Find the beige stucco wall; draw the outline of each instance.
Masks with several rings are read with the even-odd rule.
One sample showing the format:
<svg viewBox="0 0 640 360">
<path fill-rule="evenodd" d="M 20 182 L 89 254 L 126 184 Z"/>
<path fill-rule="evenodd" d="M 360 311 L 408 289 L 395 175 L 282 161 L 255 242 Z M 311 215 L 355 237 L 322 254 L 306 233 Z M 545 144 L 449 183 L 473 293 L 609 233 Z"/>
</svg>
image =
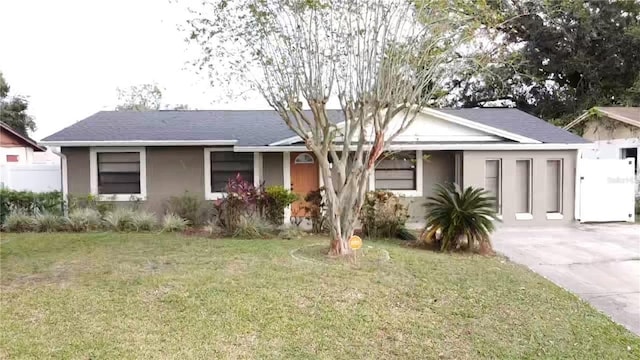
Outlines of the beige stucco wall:
<svg viewBox="0 0 640 360">
<path fill-rule="evenodd" d="M 636 138 L 640 136 L 640 129 L 624 125 L 624 123 L 613 120 L 608 120 L 613 122 L 617 125 L 612 129 L 608 129 L 597 120 L 592 120 L 587 123 L 584 130 L 583 137 L 588 140 L 593 141 L 621 139 Z"/>
<path fill-rule="evenodd" d="M 186 191 L 198 195 L 204 199 L 204 147 L 146 147 L 147 200 L 142 203 L 145 208 L 158 214 L 162 214 L 165 201 L 172 196 L 181 195 Z M 73 195 L 84 196 L 90 193 L 90 152 L 88 147 L 61 148 L 67 159 L 68 185 L 69 193 Z M 277 153 L 263 154 L 263 167 L 262 174 L 266 185 L 281 185 L 283 177 L 282 168 L 282 153 Z"/>
<path fill-rule="evenodd" d="M 89 174 L 90 164 L 90 153 L 88 147 L 62 147 L 61 152 L 66 156 L 67 168 L 68 190 L 70 194 L 81 196 L 86 195 L 90 193 L 90 178 Z"/>
<path fill-rule="evenodd" d="M 146 147 L 147 167 L 147 200 L 144 205 L 150 210 L 159 214 L 163 212 L 163 204 L 169 197 L 182 195 L 186 191 L 204 198 L 204 151 L 202 147 Z"/>
<path fill-rule="evenodd" d="M 502 159 L 502 209 L 503 225 L 510 226 L 564 225 L 573 222 L 574 214 L 576 151 L 572 150 L 564 151 L 463 151 L 463 186 L 484 187 L 485 177 L 485 159 Z M 518 191 L 516 184 L 515 173 L 516 160 L 532 159 L 532 220 L 517 220 L 515 214 L 515 203 L 513 195 Z M 546 160 L 563 159 L 563 186 L 562 209 L 563 218 L 554 220 L 547 219 L 546 208 Z"/>
</svg>

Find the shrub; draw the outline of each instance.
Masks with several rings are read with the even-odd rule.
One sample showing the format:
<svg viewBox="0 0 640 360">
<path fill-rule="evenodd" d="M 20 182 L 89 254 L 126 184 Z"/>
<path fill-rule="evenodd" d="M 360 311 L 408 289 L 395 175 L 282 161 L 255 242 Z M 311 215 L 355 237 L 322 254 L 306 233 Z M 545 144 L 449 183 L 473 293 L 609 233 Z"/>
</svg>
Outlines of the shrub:
<svg viewBox="0 0 640 360">
<path fill-rule="evenodd" d="M 107 213 L 104 218 L 105 222 L 110 230 L 119 231 L 131 231 L 136 229 L 133 223 L 133 220 L 135 213 L 133 210 L 125 207 L 118 207 L 113 210 Z"/>
<path fill-rule="evenodd" d="M 494 209 L 495 199 L 484 189 L 468 187 L 462 190 L 456 184 L 436 185 L 434 196 L 428 197 L 425 206 L 427 210 L 426 221 L 426 239 L 435 239 L 439 228 L 443 236 L 438 241 L 442 251 L 458 249 L 476 250 L 476 242 L 479 247 L 490 247 L 490 235 L 495 229 L 494 220 L 498 220 Z"/>
<path fill-rule="evenodd" d="M 131 221 L 133 228 L 137 231 L 151 231 L 156 228 L 158 222 L 155 214 L 145 211 L 137 211 L 133 213 Z"/>
<path fill-rule="evenodd" d="M 100 217 L 104 217 L 108 213 L 114 210 L 115 206 L 112 202 L 98 201 L 98 197 L 95 195 L 89 194 L 87 195 L 68 195 L 67 202 L 68 210 L 71 212 L 77 209 L 92 209 L 98 211 Z"/>
<path fill-rule="evenodd" d="M 3 227 L 6 231 L 13 232 L 22 232 L 33 231 L 36 227 L 36 222 L 33 216 L 29 215 L 25 211 L 21 210 L 14 210 L 6 216 L 4 220 Z"/>
<path fill-rule="evenodd" d="M 366 194 L 364 203 L 360 213 L 359 219 L 362 225 L 363 234 L 373 237 L 384 237 L 388 238 L 395 237 L 408 236 L 404 226 L 409 216 L 407 207 L 401 203 L 400 198 L 391 192 L 385 191 L 371 191 Z"/>
<path fill-rule="evenodd" d="M 44 213 L 37 213 L 34 217 L 34 230 L 41 232 L 55 232 L 59 231 L 64 230 L 66 223 L 66 219 L 62 216 L 56 214 Z"/>
<path fill-rule="evenodd" d="M 64 203 L 62 193 L 57 191 L 38 193 L 27 191 L 16 191 L 5 188 L 0 188 L 0 222 L 3 222 L 5 218 L 13 211 L 21 211 L 27 215 L 33 215 L 38 212 L 56 214 L 62 214 L 63 206 Z"/>
<path fill-rule="evenodd" d="M 311 191 L 306 195 L 304 199 L 307 204 L 305 207 L 307 212 L 307 217 L 311 220 L 312 226 L 312 232 L 317 234 L 325 231 L 327 223 L 326 212 L 326 205 L 324 201 L 324 186 L 316 190 Z"/>
<path fill-rule="evenodd" d="M 274 226 L 269 223 L 265 220 L 257 216 L 243 216 L 240 220 L 237 226 L 232 234 L 233 237 L 240 238 L 248 239 L 259 238 L 268 238 L 274 236 L 275 230 Z"/>
<path fill-rule="evenodd" d="M 67 223 L 69 230 L 77 232 L 85 231 L 89 231 L 96 230 L 101 227 L 102 223 L 102 219 L 99 211 L 91 208 L 77 208 L 70 211 L 67 219 Z"/>
<path fill-rule="evenodd" d="M 226 234 L 233 235 L 236 231 L 244 217 L 253 217 L 259 214 L 259 205 L 264 203 L 264 193 L 261 187 L 257 188 L 251 183 L 245 180 L 238 174 L 236 177 L 229 179 L 226 188 L 226 196 L 214 202 L 214 207 L 216 224 L 224 230 Z"/>
<path fill-rule="evenodd" d="M 211 219 L 211 210 L 207 202 L 196 196 L 186 191 L 182 196 L 172 196 L 165 202 L 164 207 L 165 213 L 171 213 L 189 221 L 192 226 L 199 226 L 205 224 Z"/>
<path fill-rule="evenodd" d="M 265 189 L 264 204 L 264 217 L 270 222 L 275 225 L 282 225 L 284 218 L 284 209 L 298 198 L 296 194 L 286 189 L 282 186 L 270 186 Z"/>
<path fill-rule="evenodd" d="M 182 218 L 175 214 L 168 213 L 163 217 L 162 224 L 162 232 L 175 232 L 184 231 L 189 224 L 188 220 Z"/>
</svg>

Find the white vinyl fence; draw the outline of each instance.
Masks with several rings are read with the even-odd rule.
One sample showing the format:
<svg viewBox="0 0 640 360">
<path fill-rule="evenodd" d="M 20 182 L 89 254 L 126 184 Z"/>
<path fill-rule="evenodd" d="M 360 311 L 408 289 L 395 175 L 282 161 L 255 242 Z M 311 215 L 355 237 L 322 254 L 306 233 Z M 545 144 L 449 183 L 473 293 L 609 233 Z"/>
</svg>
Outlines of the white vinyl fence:
<svg viewBox="0 0 640 360">
<path fill-rule="evenodd" d="M 577 168 L 576 195 L 576 218 L 581 222 L 611 222 L 620 221 L 635 222 L 635 199 L 636 187 L 635 160 L 630 158 L 621 160 L 607 159 L 579 159 Z"/>
<path fill-rule="evenodd" d="M 61 170 L 59 165 L 39 164 L 8 164 L 6 165 L 0 165 L 0 186 L 14 190 L 22 191 L 45 192 L 57 190 L 61 192 Z"/>
</svg>

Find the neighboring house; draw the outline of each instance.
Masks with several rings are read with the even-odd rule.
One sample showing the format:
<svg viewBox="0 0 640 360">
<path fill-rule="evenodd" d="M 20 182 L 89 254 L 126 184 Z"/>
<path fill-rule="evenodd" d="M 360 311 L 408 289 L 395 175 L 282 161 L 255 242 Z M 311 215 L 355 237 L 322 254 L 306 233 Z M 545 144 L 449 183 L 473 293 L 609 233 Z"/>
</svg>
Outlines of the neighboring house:
<svg viewBox="0 0 640 360">
<path fill-rule="evenodd" d="M 167 198 L 187 191 L 208 200 L 221 198 L 228 178 L 238 173 L 255 184 L 280 185 L 302 195 L 322 185 L 315 158 L 273 110 L 222 111 L 195 111 L 99 112 L 44 139 L 42 144 L 62 147 L 63 191 L 73 194 L 94 194 L 106 201 L 129 201 L 133 198 L 141 198 L 149 209 L 160 213 Z M 403 196 L 410 205 L 411 221 L 420 222 L 424 215 L 423 203 L 438 183 L 455 182 L 464 186 L 485 187 L 498 197 L 497 209 L 506 225 L 522 225 L 567 224 L 574 220 L 576 151 L 588 141 L 516 109 L 473 109 L 445 110 L 423 109 L 412 125 L 392 143 L 393 159 L 381 160 L 370 182 L 370 189 L 386 189 Z M 330 111 L 329 116 L 338 124 L 341 111 Z M 293 215 L 301 215 L 294 203 Z"/>
<path fill-rule="evenodd" d="M 640 107 L 594 107 L 564 127 L 565 131 L 579 126 L 583 127 L 583 137 L 593 142 L 593 146 L 583 149 L 581 157 L 587 159 L 622 159 L 633 158 L 635 162 L 636 188 L 636 195 L 640 194 L 640 166 L 638 154 L 640 150 Z"/>
<path fill-rule="evenodd" d="M 46 151 L 46 147 L 40 145 L 35 141 L 17 132 L 4 123 L 0 121 L 0 165 L 5 164 L 30 164 L 34 162 L 34 153 L 43 153 Z"/>
<path fill-rule="evenodd" d="M 637 168 L 640 168 L 638 161 L 638 151 L 640 148 L 640 107 L 596 107 L 591 110 L 586 112 L 575 120 L 568 124 L 564 129 L 567 130 L 577 127 L 579 125 L 583 126 L 583 137 L 593 142 L 593 146 L 584 150 L 582 154 L 584 158 L 601 159 L 620 159 L 635 158 Z"/>
</svg>

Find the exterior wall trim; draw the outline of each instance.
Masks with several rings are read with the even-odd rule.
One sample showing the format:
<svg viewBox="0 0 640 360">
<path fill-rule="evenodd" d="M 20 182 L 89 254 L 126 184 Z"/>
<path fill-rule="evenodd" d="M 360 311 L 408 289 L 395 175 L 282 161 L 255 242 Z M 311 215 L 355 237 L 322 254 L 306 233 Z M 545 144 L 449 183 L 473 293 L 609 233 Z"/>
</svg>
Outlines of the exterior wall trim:
<svg viewBox="0 0 640 360">
<path fill-rule="evenodd" d="M 423 157 L 422 150 L 416 150 L 416 189 L 412 190 L 389 190 L 394 194 L 399 196 L 412 197 L 421 197 L 423 194 L 423 164 L 424 162 L 422 158 Z M 369 189 L 375 190 L 375 168 L 369 177 Z"/>
<path fill-rule="evenodd" d="M 128 140 L 126 141 L 39 141 L 40 144 L 52 146 L 71 147 L 88 147 L 86 146 L 95 147 L 102 146 L 106 147 L 115 146 L 183 146 L 214 146 L 235 145 L 238 140 L 206 140 L 202 141 L 184 140 L 152 140 L 148 141 L 144 140 Z"/>
<path fill-rule="evenodd" d="M 594 145 L 590 143 L 563 144 L 545 143 L 535 144 L 505 143 L 470 144 L 458 143 L 439 144 L 435 143 L 433 144 L 394 144 L 390 145 L 389 150 L 396 150 L 400 151 L 405 150 L 476 150 L 571 150 L 586 149 Z M 238 152 L 304 152 L 309 150 L 305 145 L 293 145 L 291 146 L 234 146 L 233 151 Z M 357 146 L 352 146 L 351 149 L 356 150 Z"/>
<path fill-rule="evenodd" d="M 234 149 L 230 147 L 225 148 L 204 148 L 204 178 L 205 200 L 215 200 L 223 198 L 227 193 L 222 192 L 212 192 L 211 185 L 211 152 L 234 152 Z M 260 184 L 262 177 L 262 155 L 258 152 L 254 152 L 253 161 L 253 180 L 254 186 L 258 186 Z"/>
<path fill-rule="evenodd" d="M 90 193 L 96 196 L 99 201 L 131 201 L 135 199 L 143 200 L 143 201 L 147 199 L 147 181 L 146 170 L 147 166 L 146 157 L 146 147 L 128 147 L 108 147 L 104 148 L 98 147 L 90 147 Z M 108 152 L 138 152 L 140 157 L 140 194 L 98 194 L 98 172 L 97 153 L 106 153 Z"/>
</svg>

